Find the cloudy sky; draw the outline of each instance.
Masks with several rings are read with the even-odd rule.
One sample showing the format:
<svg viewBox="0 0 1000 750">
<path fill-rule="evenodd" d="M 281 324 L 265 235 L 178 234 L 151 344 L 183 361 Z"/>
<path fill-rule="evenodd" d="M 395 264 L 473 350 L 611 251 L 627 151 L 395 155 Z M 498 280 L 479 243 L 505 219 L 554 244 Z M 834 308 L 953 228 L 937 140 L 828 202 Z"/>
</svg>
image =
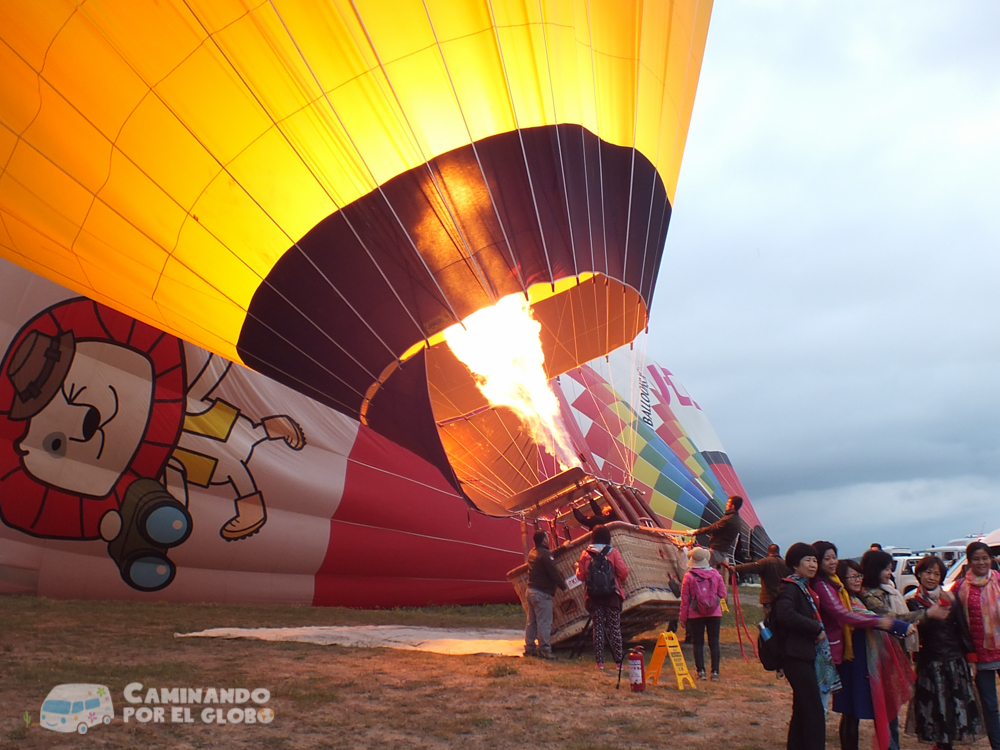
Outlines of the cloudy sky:
<svg viewBox="0 0 1000 750">
<path fill-rule="evenodd" d="M 783 547 L 796 540 L 832 539 L 848 555 L 860 553 L 872 541 L 917 547 L 1000 526 L 1000 184 L 1000 3 L 746 1 L 726 0 L 715 7 L 651 322 L 648 354 L 675 372 L 706 411 L 726 448 L 768 532 Z"/>
</svg>

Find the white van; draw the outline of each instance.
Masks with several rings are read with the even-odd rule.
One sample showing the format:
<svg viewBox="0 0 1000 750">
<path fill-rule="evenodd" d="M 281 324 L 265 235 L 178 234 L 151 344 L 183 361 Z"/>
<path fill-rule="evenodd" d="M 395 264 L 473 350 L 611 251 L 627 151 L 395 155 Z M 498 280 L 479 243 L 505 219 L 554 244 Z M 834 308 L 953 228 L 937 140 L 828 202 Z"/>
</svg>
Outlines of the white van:
<svg viewBox="0 0 1000 750">
<path fill-rule="evenodd" d="M 916 565 L 928 554 L 935 555 L 944 562 L 946 571 L 950 571 L 956 560 L 964 560 L 965 547 L 950 546 L 935 547 L 925 550 L 918 550 L 911 556 L 899 558 L 894 558 L 893 563 L 894 575 L 897 589 L 905 596 L 916 590 L 920 584 L 915 575 Z"/>
<path fill-rule="evenodd" d="M 915 567 L 923 558 L 925 554 L 918 554 L 894 559 L 894 576 L 897 588 L 904 596 L 917 588 L 919 583 L 915 575 Z"/>
<path fill-rule="evenodd" d="M 40 713 L 40 723 L 44 728 L 59 732 L 71 732 L 86 733 L 89 727 L 99 724 L 109 724 L 114 715 L 110 691 L 106 686 L 94 684 L 62 684 L 53 688 L 44 701 Z"/>
<path fill-rule="evenodd" d="M 966 569 L 966 562 L 964 550 L 950 568 L 942 586 L 949 590 L 959 579 L 965 575 Z M 981 536 L 978 540 L 974 539 L 971 541 L 981 541 L 990 547 L 991 552 L 995 559 L 1000 553 L 1000 528 L 985 536 Z"/>
<path fill-rule="evenodd" d="M 947 569 L 951 568 L 955 561 L 964 556 L 967 545 L 943 545 L 945 546 L 932 547 L 924 551 L 925 553 L 937 555 L 945 564 Z"/>
</svg>

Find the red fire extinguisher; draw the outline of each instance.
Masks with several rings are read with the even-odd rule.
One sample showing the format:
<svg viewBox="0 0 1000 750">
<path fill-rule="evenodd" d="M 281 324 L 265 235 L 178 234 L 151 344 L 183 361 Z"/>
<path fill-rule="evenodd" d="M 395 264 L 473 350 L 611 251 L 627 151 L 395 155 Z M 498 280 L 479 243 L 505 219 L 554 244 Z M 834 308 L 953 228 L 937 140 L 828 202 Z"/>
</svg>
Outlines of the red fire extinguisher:
<svg viewBox="0 0 1000 750">
<path fill-rule="evenodd" d="M 644 661 L 643 646 L 637 646 L 631 650 L 628 657 L 629 677 L 630 685 L 632 692 L 640 692 L 645 690 L 646 686 L 645 668 Z"/>
</svg>

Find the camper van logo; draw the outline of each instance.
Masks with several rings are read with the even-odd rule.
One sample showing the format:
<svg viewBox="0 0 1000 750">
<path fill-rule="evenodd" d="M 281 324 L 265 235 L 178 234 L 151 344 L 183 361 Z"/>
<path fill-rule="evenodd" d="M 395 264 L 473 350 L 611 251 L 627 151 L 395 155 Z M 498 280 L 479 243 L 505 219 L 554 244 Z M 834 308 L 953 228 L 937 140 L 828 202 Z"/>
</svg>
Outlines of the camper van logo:
<svg viewBox="0 0 1000 750">
<path fill-rule="evenodd" d="M 42 704 L 40 715 L 40 724 L 44 728 L 59 732 L 85 734 L 90 727 L 101 724 L 109 724 L 114 715 L 112 700 L 109 689 L 105 686 L 94 684 L 61 684 L 51 690 Z"/>
</svg>

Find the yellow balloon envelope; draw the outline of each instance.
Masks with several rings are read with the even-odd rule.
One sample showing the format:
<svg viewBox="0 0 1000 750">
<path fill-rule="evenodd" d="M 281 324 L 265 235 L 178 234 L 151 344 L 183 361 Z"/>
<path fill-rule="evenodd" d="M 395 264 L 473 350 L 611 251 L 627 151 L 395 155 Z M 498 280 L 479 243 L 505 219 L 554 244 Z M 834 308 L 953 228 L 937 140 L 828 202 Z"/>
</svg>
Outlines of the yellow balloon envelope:
<svg viewBox="0 0 1000 750">
<path fill-rule="evenodd" d="M 437 349 L 440 331 L 510 293 L 527 294 L 543 327 L 547 373 L 556 376 L 626 344 L 646 326 L 705 44 L 711 3 L 694 0 L 484 0 L 334 0 L 325 3 L 279 0 L 250 4 L 230 0 L 39 2 L 24 0 L 0 5 L 0 255 L 191 343 L 249 366 L 359 420 L 451 473 L 450 455 L 435 425 L 455 415 L 442 414 L 440 393 L 466 391 L 471 378 Z"/>
</svg>

